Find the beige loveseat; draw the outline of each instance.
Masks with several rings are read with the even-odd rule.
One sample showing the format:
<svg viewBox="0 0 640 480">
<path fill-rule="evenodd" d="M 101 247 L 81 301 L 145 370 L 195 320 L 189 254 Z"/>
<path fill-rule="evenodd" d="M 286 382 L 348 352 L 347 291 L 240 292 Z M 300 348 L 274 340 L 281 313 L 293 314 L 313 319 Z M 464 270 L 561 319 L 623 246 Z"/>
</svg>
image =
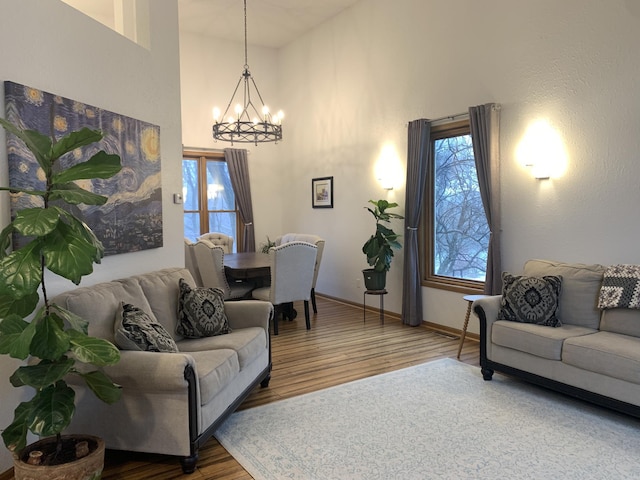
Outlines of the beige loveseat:
<svg viewBox="0 0 640 480">
<path fill-rule="evenodd" d="M 184 473 L 195 471 L 199 448 L 212 436 L 218 426 L 246 397 L 259 383 L 265 388 L 269 383 L 271 366 L 269 322 L 274 310 L 269 302 L 251 301 L 225 302 L 224 309 L 232 332 L 224 335 L 193 339 L 185 339 L 176 334 L 179 281 L 182 277 L 193 286 L 195 282 L 186 268 L 172 268 L 76 289 L 56 297 L 53 302 L 91 321 L 88 334 L 114 341 L 114 325 L 116 313 L 122 302 L 134 305 L 160 322 L 176 341 L 179 353 L 122 350 L 119 364 L 103 369 L 114 381 L 122 386 L 122 399 L 113 405 L 104 404 L 80 385 L 73 385 L 76 390 L 76 413 L 68 432 L 93 434 L 104 438 L 107 448 L 181 456 Z"/>
<path fill-rule="evenodd" d="M 562 326 L 555 327 L 497 319 L 502 303 L 502 296 L 490 296 L 474 302 L 473 309 L 480 321 L 480 361 L 484 380 L 491 380 L 494 370 L 517 376 L 534 383 L 635 416 L 640 416 L 640 310 L 633 308 L 598 309 L 598 305 L 603 278 L 607 267 L 600 265 L 571 264 L 541 260 L 530 260 L 525 264 L 522 275 L 531 277 L 558 276 L 562 278 L 557 314 Z"/>
</svg>

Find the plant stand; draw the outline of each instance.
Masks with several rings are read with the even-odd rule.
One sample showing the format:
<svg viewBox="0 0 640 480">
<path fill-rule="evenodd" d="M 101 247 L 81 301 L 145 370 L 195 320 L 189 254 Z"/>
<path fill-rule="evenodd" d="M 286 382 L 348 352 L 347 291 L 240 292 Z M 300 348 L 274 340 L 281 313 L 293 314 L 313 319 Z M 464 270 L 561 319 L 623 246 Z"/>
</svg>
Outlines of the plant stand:
<svg viewBox="0 0 640 480">
<path fill-rule="evenodd" d="M 366 295 L 375 295 L 379 296 L 380 303 L 379 308 L 380 321 L 383 326 L 384 322 L 384 296 L 388 293 L 386 289 L 380 290 L 365 290 L 363 296 L 363 323 L 366 323 Z"/>
</svg>

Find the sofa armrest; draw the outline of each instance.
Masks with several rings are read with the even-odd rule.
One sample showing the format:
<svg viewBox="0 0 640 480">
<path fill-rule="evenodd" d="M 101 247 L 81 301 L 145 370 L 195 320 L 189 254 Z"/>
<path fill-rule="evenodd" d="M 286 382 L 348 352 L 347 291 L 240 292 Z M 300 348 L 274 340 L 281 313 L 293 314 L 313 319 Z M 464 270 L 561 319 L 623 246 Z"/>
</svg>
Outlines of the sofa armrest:
<svg viewBox="0 0 640 480">
<path fill-rule="evenodd" d="M 188 385 L 185 375 L 185 369 L 189 367 L 196 372 L 195 361 L 191 355 L 184 353 L 167 353 L 139 351 L 121 351 L 121 359 L 117 364 L 103 367 L 104 373 L 108 375 L 114 383 L 121 385 L 125 389 L 152 392 L 187 391 Z"/>
<path fill-rule="evenodd" d="M 492 325 L 497 319 L 501 306 L 502 295 L 484 297 L 475 301 L 472 307 L 475 315 L 479 318 L 480 328 L 480 363 L 483 370 L 483 375 L 485 379 L 491 379 L 491 374 L 485 375 L 487 369 L 487 360 L 491 359 L 492 355 L 492 348 L 491 335 Z"/>
<path fill-rule="evenodd" d="M 250 327 L 263 327 L 268 333 L 269 329 L 269 322 L 273 314 L 273 307 L 270 302 L 254 300 L 243 300 L 241 301 L 229 301 L 225 302 L 225 310 L 231 329 L 238 329 Z"/>
<path fill-rule="evenodd" d="M 474 301 L 472 307 L 475 315 L 482 319 L 482 314 L 487 322 L 487 328 L 496 320 L 501 307 L 502 295 L 497 295 L 495 296 L 489 296 Z"/>
</svg>

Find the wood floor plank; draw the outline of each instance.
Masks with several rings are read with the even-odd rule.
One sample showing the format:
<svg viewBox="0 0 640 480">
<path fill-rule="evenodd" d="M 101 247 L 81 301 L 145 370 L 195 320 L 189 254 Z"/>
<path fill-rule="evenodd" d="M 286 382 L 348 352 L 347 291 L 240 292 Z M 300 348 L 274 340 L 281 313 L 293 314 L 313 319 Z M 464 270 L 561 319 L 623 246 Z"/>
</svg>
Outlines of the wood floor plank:
<svg viewBox="0 0 640 480">
<path fill-rule="evenodd" d="M 380 324 L 377 308 L 367 312 L 366 322 L 363 322 L 362 308 L 317 296 L 318 314 L 312 316 L 312 330 L 306 331 L 302 303 L 295 305 L 299 314 L 295 321 L 279 321 L 279 335 L 272 337 L 272 352 L 273 364 L 272 379 L 268 388 L 256 388 L 239 409 L 250 408 L 363 378 L 404 368 L 445 357 L 456 358 L 459 344 L 458 337 L 422 327 L 404 326 L 397 317 L 386 315 L 384 325 Z M 199 452 L 199 460 L 196 472 L 190 475 L 182 475 L 178 458 L 165 456 L 107 450 L 103 480 L 184 479 L 248 480 L 253 479 L 240 465 L 215 439 L 211 439 Z M 479 364 L 479 345 L 474 339 L 465 339 L 460 361 L 475 365 Z"/>
</svg>

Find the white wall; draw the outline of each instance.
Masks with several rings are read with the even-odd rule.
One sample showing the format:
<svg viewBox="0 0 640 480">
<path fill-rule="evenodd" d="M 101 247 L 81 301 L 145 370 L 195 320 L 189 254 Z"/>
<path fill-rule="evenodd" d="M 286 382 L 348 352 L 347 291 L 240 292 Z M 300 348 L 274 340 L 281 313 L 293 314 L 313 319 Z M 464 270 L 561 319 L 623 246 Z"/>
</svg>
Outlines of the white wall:
<svg viewBox="0 0 640 480">
<path fill-rule="evenodd" d="M 640 88 L 640 59 L 635 50 L 640 41 L 640 8 L 636 2 L 621 0 L 541 0 L 534 2 L 503 0 L 402 1 L 364 0 L 280 51 L 280 85 L 289 129 L 284 143 L 291 200 L 285 207 L 284 231 L 314 231 L 327 239 L 317 291 L 360 303 L 363 294 L 354 281 L 366 262 L 359 249 L 372 230 L 372 220 L 362 208 L 369 198 L 389 198 L 404 203 L 404 184 L 388 194 L 380 188 L 372 170 L 385 143 L 394 145 L 403 169 L 406 163 L 406 122 L 418 118 L 434 118 L 466 111 L 469 106 L 492 102 L 502 103 L 501 126 L 503 261 L 505 269 L 519 273 L 526 258 L 538 257 L 585 263 L 640 262 L 640 224 L 637 220 L 640 137 Z M 516 150 L 529 124 L 546 118 L 563 140 L 567 156 L 565 175 L 539 182 L 517 161 Z M 424 320 L 460 328 L 466 306 L 459 294 L 424 288 Z M 308 203 L 310 178 L 327 175 L 335 176 L 335 209 L 314 212 Z M 389 298 L 385 304 L 391 311 L 401 312 L 401 253 L 390 270 Z M 477 332 L 477 323 L 472 321 L 470 330 Z"/>
<path fill-rule="evenodd" d="M 183 32 L 180 36 L 180 62 L 182 85 L 183 146 L 204 149 L 247 148 L 253 201 L 256 247 L 265 242 L 267 234 L 271 239 L 282 233 L 283 215 L 287 214 L 288 186 L 283 181 L 283 171 L 287 171 L 289 159 L 283 156 L 283 143 L 270 143 L 257 145 L 244 143 L 217 142 L 212 138 L 213 107 L 217 106 L 223 112 L 230 101 L 234 89 L 243 70 L 244 60 L 244 45 L 226 40 L 207 37 Z M 249 45 L 248 58 L 251 73 L 267 106 L 275 113 L 281 108 L 277 86 L 277 50 Z M 286 124 L 283 135 L 287 136 Z"/>
<path fill-rule="evenodd" d="M 142 252 L 106 257 L 91 276 L 83 279 L 81 286 L 170 266 L 184 265 L 182 240 L 183 236 L 182 206 L 172 204 L 172 192 L 181 192 L 181 128 L 178 29 L 178 13 L 176 0 L 154 0 L 150 18 L 151 50 L 144 49 L 58 0 L 41 1 L 0 0 L 0 45 L 0 80 L 14 81 L 158 125 L 161 129 L 161 152 L 162 156 L 164 244 L 162 248 Z M 16 363 L 2 356 L 0 360 L 0 429 L 9 424 L 22 392 L 10 386 L 8 378 Z M 9 172 L 5 147 L 0 149 L 0 185 L 7 185 Z M 75 287 L 70 282 L 53 278 L 47 285 L 50 295 Z M 4 193 L 0 198 L 0 225 L 6 225 L 10 218 L 8 197 Z M 11 467 L 11 457 L 4 448 L 0 448 L 0 473 Z M 4 132 L 0 132 L 0 144 L 5 145 Z M 3 99 L 1 107 L 4 116 Z"/>
</svg>

